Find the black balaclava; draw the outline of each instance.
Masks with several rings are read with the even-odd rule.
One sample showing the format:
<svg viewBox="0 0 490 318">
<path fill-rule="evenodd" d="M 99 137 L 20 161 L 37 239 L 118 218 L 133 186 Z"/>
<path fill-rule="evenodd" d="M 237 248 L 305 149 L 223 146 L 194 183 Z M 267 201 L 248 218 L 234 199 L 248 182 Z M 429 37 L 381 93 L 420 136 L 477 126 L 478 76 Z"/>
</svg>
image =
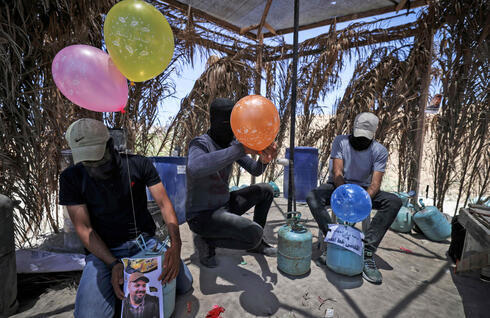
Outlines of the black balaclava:
<svg viewBox="0 0 490 318">
<path fill-rule="evenodd" d="M 231 100 L 226 98 L 217 98 L 211 103 L 210 108 L 210 121 L 211 125 L 208 133 L 213 140 L 222 148 L 228 147 L 230 143 L 233 139 L 234 135 L 231 127 L 230 120 L 231 113 L 235 103 Z"/>
<path fill-rule="evenodd" d="M 349 142 L 352 147 L 357 151 L 362 151 L 368 149 L 371 144 L 373 140 L 365 137 L 354 137 L 353 135 L 349 135 Z"/>
<path fill-rule="evenodd" d="M 90 177 L 99 180 L 106 180 L 118 175 L 119 172 L 120 160 L 119 154 L 117 152 L 114 148 L 113 140 L 111 137 L 107 142 L 105 152 L 103 158 L 97 161 L 83 161 L 82 163 Z"/>
</svg>

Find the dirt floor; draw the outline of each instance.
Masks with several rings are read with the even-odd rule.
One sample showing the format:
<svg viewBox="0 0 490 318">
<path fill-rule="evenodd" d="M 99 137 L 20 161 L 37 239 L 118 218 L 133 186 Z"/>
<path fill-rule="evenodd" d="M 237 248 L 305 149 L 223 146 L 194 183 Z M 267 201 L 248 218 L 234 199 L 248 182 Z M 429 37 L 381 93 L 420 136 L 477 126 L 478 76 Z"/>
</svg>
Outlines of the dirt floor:
<svg viewBox="0 0 490 318">
<path fill-rule="evenodd" d="M 217 250 L 219 267 L 211 270 L 200 266 L 192 242 L 191 233 L 186 224 L 180 227 L 183 244 L 182 257 L 194 276 L 194 290 L 177 298 L 174 318 L 204 317 L 216 304 L 226 309 L 221 317 L 278 317 L 282 318 L 303 317 L 326 317 L 326 309 L 333 309 L 333 317 L 490 317 L 488 309 L 489 302 L 490 284 L 480 281 L 476 273 L 463 276 L 454 274 L 454 267 L 445 256 L 450 242 L 437 243 L 429 241 L 419 234 L 401 234 L 389 231 L 382 242 L 376 256 L 376 262 L 383 275 L 383 285 L 373 285 L 358 277 L 346 277 L 335 273 L 315 261 L 320 253 L 317 247 L 317 227 L 306 205 L 299 204 L 298 209 L 309 221 L 307 225 L 313 234 L 313 259 L 310 272 L 302 277 L 290 277 L 278 271 L 276 259 L 232 250 L 221 249 Z M 76 290 L 73 284 L 50 284 L 48 289 L 37 284 L 31 288 L 25 279 L 21 283 L 20 308 L 18 314 L 12 317 L 72 317 Z M 277 244 L 277 230 L 285 223 L 282 212 L 286 210 L 287 200 L 280 198 L 275 200 L 265 232 L 270 243 Z M 404 252 L 400 248 L 407 249 L 413 253 Z"/>
</svg>

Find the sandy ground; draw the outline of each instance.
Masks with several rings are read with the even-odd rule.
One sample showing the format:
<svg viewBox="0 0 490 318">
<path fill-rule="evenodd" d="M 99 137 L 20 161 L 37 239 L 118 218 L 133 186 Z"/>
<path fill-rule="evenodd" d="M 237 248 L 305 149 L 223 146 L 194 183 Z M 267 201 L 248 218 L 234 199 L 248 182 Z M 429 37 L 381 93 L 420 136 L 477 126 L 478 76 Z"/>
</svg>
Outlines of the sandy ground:
<svg viewBox="0 0 490 318">
<path fill-rule="evenodd" d="M 302 277 L 290 277 L 278 271 L 276 259 L 227 249 L 217 249 L 219 268 L 211 269 L 200 267 L 192 242 L 192 235 L 186 224 L 180 226 L 183 243 L 182 257 L 194 276 L 194 290 L 177 298 L 174 318 L 204 317 L 214 305 L 222 306 L 226 310 L 222 317 L 276 317 L 281 318 L 304 317 L 325 317 L 327 309 L 332 308 L 335 317 L 489 317 L 488 311 L 490 284 L 483 283 L 474 275 L 457 276 L 453 273 L 454 267 L 445 257 L 450 241 L 439 243 L 431 242 L 419 234 L 399 234 L 389 230 L 377 252 L 376 260 L 384 278 L 383 285 L 373 285 L 358 277 L 346 277 L 335 273 L 315 261 L 319 254 L 317 247 L 317 227 L 306 205 L 299 204 L 298 209 L 309 221 L 307 225 L 313 233 L 313 259 L 310 272 Z M 21 299 L 20 312 L 13 317 L 72 317 L 76 290 L 73 286 L 56 286 L 31 299 Z M 287 201 L 281 198 L 275 200 L 265 231 L 268 240 L 277 245 L 277 230 L 284 224 L 282 212 L 286 210 Z M 402 251 L 400 247 L 411 250 L 409 254 Z M 251 217 L 252 213 L 248 211 L 247 216 Z"/>
</svg>

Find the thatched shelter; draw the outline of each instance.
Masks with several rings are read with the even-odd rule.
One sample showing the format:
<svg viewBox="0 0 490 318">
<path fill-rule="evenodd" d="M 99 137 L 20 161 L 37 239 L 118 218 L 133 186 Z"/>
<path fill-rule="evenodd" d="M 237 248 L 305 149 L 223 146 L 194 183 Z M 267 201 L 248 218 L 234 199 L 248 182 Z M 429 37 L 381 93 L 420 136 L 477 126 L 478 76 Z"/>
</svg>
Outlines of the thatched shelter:
<svg viewBox="0 0 490 318">
<path fill-rule="evenodd" d="M 266 95 L 277 105 L 282 120 L 277 142 L 284 147 L 288 131 L 295 127 L 295 143 L 320 148 L 320 179 L 325 176 L 331 143 L 335 135 L 348 132 L 353 118 L 359 111 L 373 111 L 382 119 L 376 138 L 398 154 L 398 189 L 411 189 L 419 185 L 421 161 L 429 161 L 434 175 L 432 189 L 436 204 L 440 209 L 449 190 L 456 188 L 458 201 L 466 203 L 471 198 L 483 199 L 488 193 L 490 177 L 488 77 L 488 4 L 482 0 L 462 1 L 344 1 L 354 8 L 361 3 L 377 4 L 360 12 L 335 13 L 333 1 L 328 5 L 331 15 L 299 15 L 298 29 L 330 24 L 329 32 L 298 44 L 297 73 L 292 62 L 294 46 L 285 44 L 281 35 L 293 31 L 273 13 L 275 6 L 286 6 L 284 1 L 268 1 L 247 10 L 256 15 L 245 18 L 242 12 L 227 16 L 227 10 L 216 10 L 216 1 L 151 1 L 169 20 L 176 38 L 176 52 L 169 68 L 155 79 L 130 87 L 130 100 L 125 114 L 93 113 L 73 105 L 60 94 L 53 83 L 50 67 L 54 55 L 65 46 L 79 42 L 103 48 L 102 28 L 104 16 L 116 1 L 10 1 L 2 3 L 0 31 L 3 76 L 0 82 L 0 192 L 21 201 L 16 221 L 17 244 L 23 244 L 47 223 L 52 231 L 58 231 L 60 226 L 56 202 L 62 148 L 67 148 L 62 134 L 72 121 L 83 116 L 104 119 L 111 127 L 125 127 L 129 133 L 129 148 L 146 155 L 169 154 L 177 145 L 185 150 L 189 139 L 205 131 L 207 124 L 207 105 L 215 96 L 237 98 L 261 91 L 260 84 L 264 79 Z M 173 121 L 163 128 L 156 125 L 159 103 L 173 95 L 175 84 L 169 78 L 187 63 L 192 63 L 194 56 L 208 57 L 216 55 L 187 97 L 182 100 L 181 109 Z M 313 121 L 321 112 L 319 101 L 340 83 L 339 75 L 348 60 L 357 58 L 355 70 L 342 99 L 337 102 L 331 120 Z M 426 122 L 424 111 L 431 85 L 437 85 L 443 97 L 439 113 Z M 383 29 L 383 23 L 394 16 L 406 14 L 416 6 L 423 6 L 415 22 Z M 337 29 L 337 23 L 388 12 L 398 12 L 389 17 L 354 23 L 343 29 Z M 314 14 L 322 1 L 300 2 Z M 279 175 L 278 167 L 272 164 L 266 176 L 272 180 Z M 284 21 L 291 23 L 293 9 L 282 10 Z M 289 117 L 299 120 L 296 126 L 289 126 Z M 424 142 L 432 142 L 433 149 L 423 149 Z M 292 90 L 294 74 L 297 74 L 297 89 Z"/>
</svg>

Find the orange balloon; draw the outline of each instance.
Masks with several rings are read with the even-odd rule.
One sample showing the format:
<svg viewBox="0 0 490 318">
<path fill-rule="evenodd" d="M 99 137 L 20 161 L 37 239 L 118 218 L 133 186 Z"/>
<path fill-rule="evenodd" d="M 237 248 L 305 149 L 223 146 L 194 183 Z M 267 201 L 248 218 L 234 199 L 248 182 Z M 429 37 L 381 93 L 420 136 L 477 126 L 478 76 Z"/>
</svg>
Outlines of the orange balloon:
<svg viewBox="0 0 490 318">
<path fill-rule="evenodd" d="M 249 95 L 239 100 L 235 105 L 231 114 L 230 122 L 234 134 L 237 139 L 248 148 L 258 151 L 263 150 L 272 144 L 278 133 L 280 120 L 278 112 L 274 104 L 268 99 L 259 95 Z"/>
</svg>

